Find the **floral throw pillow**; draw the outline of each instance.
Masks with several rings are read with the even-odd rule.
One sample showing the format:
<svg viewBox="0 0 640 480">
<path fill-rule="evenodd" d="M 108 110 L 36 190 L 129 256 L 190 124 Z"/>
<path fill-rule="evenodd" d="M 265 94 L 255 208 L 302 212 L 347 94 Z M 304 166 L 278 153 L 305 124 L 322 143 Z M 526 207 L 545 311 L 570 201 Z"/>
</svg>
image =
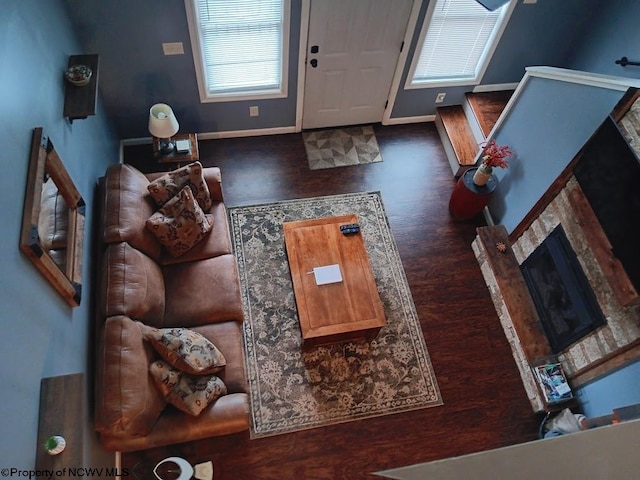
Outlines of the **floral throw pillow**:
<svg viewBox="0 0 640 480">
<path fill-rule="evenodd" d="M 177 195 L 170 200 L 157 212 L 152 215 L 146 222 L 146 226 L 167 249 L 173 257 L 177 257 L 188 251 L 202 239 L 212 228 L 213 215 L 205 215 L 195 199 L 189 186 L 185 186 Z"/>
<path fill-rule="evenodd" d="M 162 360 L 157 360 L 151 363 L 149 370 L 157 387 L 167 401 L 185 413 L 195 416 L 199 415 L 203 409 L 220 397 L 227 394 L 227 388 L 223 381 L 214 375 L 206 376 L 194 376 L 181 372 Z"/>
<path fill-rule="evenodd" d="M 153 181 L 147 187 L 150 194 L 158 206 L 162 207 L 167 202 L 182 190 L 186 186 L 190 187 L 201 208 L 206 211 L 210 210 L 212 203 L 208 187 L 203 174 L 203 168 L 200 162 L 195 162 L 172 171 Z"/>
<path fill-rule="evenodd" d="M 212 374 L 221 370 L 226 366 L 226 359 L 217 347 L 205 337 L 197 332 L 184 328 L 169 328 L 159 329 L 140 324 L 141 330 L 145 339 L 150 342 L 156 352 L 168 363 L 179 370 L 194 375 Z"/>
</svg>

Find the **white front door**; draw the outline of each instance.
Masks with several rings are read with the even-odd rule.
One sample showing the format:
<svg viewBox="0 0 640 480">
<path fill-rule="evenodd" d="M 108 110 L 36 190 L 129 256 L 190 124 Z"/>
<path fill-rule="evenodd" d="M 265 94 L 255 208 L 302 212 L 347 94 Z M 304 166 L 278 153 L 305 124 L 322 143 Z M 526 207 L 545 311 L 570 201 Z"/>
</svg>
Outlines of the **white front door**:
<svg viewBox="0 0 640 480">
<path fill-rule="evenodd" d="M 382 119 L 410 13 L 413 0 L 311 0 L 309 29 L 306 59 L 306 69 L 302 125 L 304 129 L 378 122 Z"/>
</svg>

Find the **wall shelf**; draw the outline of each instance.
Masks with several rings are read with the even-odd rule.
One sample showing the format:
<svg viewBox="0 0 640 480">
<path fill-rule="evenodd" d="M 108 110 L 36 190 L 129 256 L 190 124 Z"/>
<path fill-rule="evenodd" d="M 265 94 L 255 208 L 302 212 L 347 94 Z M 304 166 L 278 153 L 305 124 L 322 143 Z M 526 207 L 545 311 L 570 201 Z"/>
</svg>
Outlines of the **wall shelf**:
<svg viewBox="0 0 640 480">
<path fill-rule="evenodd" d="M 97 96 L 99 60 L 99 55 L 94 54 L 88 55 L 74 55 L 69 57 L 68 63 L 68 67 L 79 65 L 87 65 L 93 72 L 90 80 L 88 84 L 84 86 L 76 86 L 65 80 L 64 117 L 68 118 L 70 123 L 77 119 L 84 119 L 91 115 L 95 115 L 97 103 Z"/>
</svg>

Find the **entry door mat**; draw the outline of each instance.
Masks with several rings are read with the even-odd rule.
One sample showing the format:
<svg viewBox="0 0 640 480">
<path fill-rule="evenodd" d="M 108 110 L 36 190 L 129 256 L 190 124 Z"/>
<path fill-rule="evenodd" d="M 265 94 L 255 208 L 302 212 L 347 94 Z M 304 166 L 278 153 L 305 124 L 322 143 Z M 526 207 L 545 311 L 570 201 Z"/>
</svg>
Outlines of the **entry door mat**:
<svg viewBox="0 0 640 480">
<path fill-rule="evenodd" d="M 251 206 L 229 207 L 233 246 L 238 262 L 245 319 L 243 326 L 251 408 L 251 438 L 258 438 L 356 420 L 442 405 L 442 400 L 405 274 L 379 192 L 322 197 Z M 282 222 L 352 214 L 358 215 L 362 233 L 387 320 L 387 324 L 372 343 L 347 343 L 302 351 L 302 341 L 282 229 Z"/>
<path fill-rule="evenodd" d="M 302 133 L 310 170 L 314 170 L 373 163 L 383 161 L 372 126 L 357 126 L 347 128 L 311 131 Z"/>
</svg>

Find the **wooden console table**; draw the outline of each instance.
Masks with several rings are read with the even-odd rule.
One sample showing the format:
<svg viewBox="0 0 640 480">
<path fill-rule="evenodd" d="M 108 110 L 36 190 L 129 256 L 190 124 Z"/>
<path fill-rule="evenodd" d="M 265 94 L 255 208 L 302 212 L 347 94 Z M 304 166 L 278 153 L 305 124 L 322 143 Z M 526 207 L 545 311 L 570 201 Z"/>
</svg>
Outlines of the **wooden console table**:
<svg viewBox="0 0 640 480">
<path fill-rule="evenodd" d="M 85 387 L 84 374 L 80 373 L 46 378 L 41 379 L 40 404 L 40 410 L 36 451 L 36 470 L 61 471 L 66 468 L 66 472 L 83 466 L 83 433 L 85 418 Z M 47 439 L 54 435 L 62 435 L 66 441 L 66 447 L 59 455 L 49 455 L 43 446 Z M 85 478 L 80 476 L 66 475 L 62 478 Z"/>
</svg>

